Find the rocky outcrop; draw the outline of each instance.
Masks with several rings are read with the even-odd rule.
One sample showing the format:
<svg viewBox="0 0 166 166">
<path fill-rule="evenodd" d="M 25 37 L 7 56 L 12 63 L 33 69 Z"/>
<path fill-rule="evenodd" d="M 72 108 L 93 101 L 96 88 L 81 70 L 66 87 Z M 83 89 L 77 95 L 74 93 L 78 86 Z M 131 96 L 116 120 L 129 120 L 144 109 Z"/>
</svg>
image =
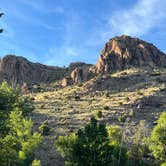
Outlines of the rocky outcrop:
<svg viewBox="0 0 166 166">
<path fill-rule="evenodd" d="M 84 71 L 84 72 L 89 70 L 89 68 L 93 66 L 92 64 L 88 64 L 81 62 L 72 62 L 74 63 L 70 63 L 69 68 L 68 66 L 69 75 L 75 70 L 73 69 L 80 68 Z"/>
<path fill-rule="evenodd" d="M 72 79 L 74 83 L 78 83 L 83 81 L 84 80 L 83 69 L 79 67 L 77 68 L 76 68 L 72 71 L 71 75 L 71 79 Z"/>
<path fill-rule="evenodd" d="M 124 36 L 116 37 L 110 40 L 110 41 L 106 43 L 104 48 L 101 52 L 99 59 L 97 63 L 96 68 L 97 73 L 108 73 L 115 70 L 122 70 L 131 66 L 138 67 L 148 67 L 152 68 L 156 66 L 166 66 L 166 55 L 155 47 L 155 46 L 151 44 L 137 38 L 131 38 L 133 37 L 122 35 Z"/>
<path fill-rule="evenodd" d="M 66 76 L 66 77 L 62 79 L 61 86 L 64 87 L 74 84 L 84 82 L 82 81 L 86 81 L 91 78 L 93 74 L 90 70 L 93 66 L 94 67 L 93 65 L 80 62 L 74 62 L 76 63 L 71 63 L 68 68 L 68 76 Z"/>
<path fill-rule="evenodd" d="M 27 84 L 40 83 L 48 83 L 53 81 L 62 79 L 63 78 L 66 71 L 66 69 L 65 68 L 55 67 L 48 66 L 37 63 L 33 63 L 27 60 L 26 58 L 14 56 L 15 55 L 9 55 L 0 60 L 0 81 L 6 80 L 8 83 L 13 84 L 21 84 L 21 85 L 25 83 Z"/>
<path fill-rule="evenodd" d="M 68 86 L 73 84 L 73 80 L 69 77 L 64 77 L 61 82 L 61 86 L 64 87 Z"/>
</svg>

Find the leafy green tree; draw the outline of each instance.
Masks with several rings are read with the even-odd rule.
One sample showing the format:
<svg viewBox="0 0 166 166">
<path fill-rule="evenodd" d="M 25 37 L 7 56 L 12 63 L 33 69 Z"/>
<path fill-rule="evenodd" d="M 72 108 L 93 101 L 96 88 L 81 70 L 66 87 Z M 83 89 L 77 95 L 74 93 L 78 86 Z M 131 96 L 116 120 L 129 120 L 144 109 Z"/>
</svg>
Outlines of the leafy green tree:
<svg viewBox="0 0 166 166">
<path fill-rule="evenodd" d="M 32 131 L 33 124 L 31 120 L 32 119 L 27 119 L 29 114 L 34 108 L 30 100 L 27 98 L 22 97 L 18 88 L 17 89 L 13 89 L 5 82 L 3 82 L 0 86 L 0 165 L 3 166 L 29 166 L 32 162 L 34 158 L 34 152 L 37 147 L 38 147 L 42 140 L 42 136 L 38 133 Z"/>
<path fill-rule="evenodd" d="M 0 86 L 0 136 L 2 136 L 8 133 L 8 131 L 9 131 L 7 126 L 9 115 L 12 111 L 16 110 L 16 108 L 19 108 L 22 112 L 24 116 L 26 116 L 30 113 L 31 113 L 34 108 L 32 101 L 26 97 L 22 97 L 20 94 L 20 90 L 18 88 L 14 89 L 11 88 L 7 83 L 8 82 L 2 82 L 2 84 Z"/>
<path fill-rule="evenodd" d="M 86 125 L 84 129 L 81 129 L 77 132 L 68 136 L 60 136 L 57 141 L 56 144 L 57 151 L 66 159 L 66 165 L 87 166 L 108 166 L 116 164 L 118 162 L 119 156 L 120 146 L 116 144 L 113 145 L 109 139 L 109 136 L 105 125 L 103 124 L 98 123 L 96 119 L 92 118 L 90 123 Z"/>
<path fill-rule="evenodd" d="M 35 132 L 33 134 L 32 129 L 33 124 L 31 120 L 32 119 L 29 119 L 23 118 L 22 112 L 18 110 L 11 112 L 9 116 L 8 126 L 10 130 L 8 134 L 3 138 L 0 139 L 0 150 L 1 148 L 0 157 L 0 164 L 6 166 L 6 165 L 13 166 L 21 166 L 21 165 L 25 166 L 29 166 L 32 162 L 34 158 L 34 150 L 39 146 L 42 141 L 42 137 L 39 133 Z"/>
<path fill-rule="evenodd" d="M 164 164 L 166 161 L 166 112 L 163 112 L 160 116 L 157 122 L 157 125 L 154 127 L 149 140 L 149 147 L 152 152 L 152 153 L 154 156 L 159 162 Z"/>
</svg>

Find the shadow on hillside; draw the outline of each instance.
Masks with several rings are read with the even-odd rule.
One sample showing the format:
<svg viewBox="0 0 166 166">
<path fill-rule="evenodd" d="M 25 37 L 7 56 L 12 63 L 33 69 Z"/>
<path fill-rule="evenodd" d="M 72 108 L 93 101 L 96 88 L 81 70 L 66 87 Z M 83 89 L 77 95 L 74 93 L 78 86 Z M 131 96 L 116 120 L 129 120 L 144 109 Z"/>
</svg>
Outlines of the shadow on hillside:
<svg viewBox="0 0 166 166">
<path fill-rule="evenodd" d="M 137 100 L 132 103 L 128 104 L 125 104 L 124 107 L 129 110 L 129 109 L 133 109 L 134 111 L 133 118 L 132 116 L 133 121 L 135 121 L 139 122 L 140 120 L 144 120 L 151 126 L 149 127 L 153 127 L 154 124 L 156 124 L 156 121 L 161 113 L 165 110 L 166 110 L 166 99 L 165 101 L 166 95 L 165 90 L 160 90 L 156 91 L 153 95 L 145 96 L 141 96 L 143 97 Z"/>
</svg>

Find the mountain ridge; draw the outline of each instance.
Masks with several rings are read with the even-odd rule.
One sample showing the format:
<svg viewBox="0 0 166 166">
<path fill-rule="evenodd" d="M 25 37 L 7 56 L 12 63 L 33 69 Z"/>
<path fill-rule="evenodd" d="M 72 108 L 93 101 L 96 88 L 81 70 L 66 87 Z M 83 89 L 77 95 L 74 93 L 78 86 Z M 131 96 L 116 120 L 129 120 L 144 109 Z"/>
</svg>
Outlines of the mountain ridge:
<svg viewBox="0 0 166 166">
<path fill-rule="evenodd" d="M 158 49 L 157 47 L 152 44 L 142 40 L 138 38 L 134 38 L 126 35 L 121 36 L 117 36 L 109 40 L 105 45 L 100 54 L 96 65 L 88 64 L 81 62 L 74 62 L 70 64 L 67 68 L 54 66 L 49 66 L 38 63 L 30 62 L 25 58 L 20 56 L 10 55 L 4 56 L 0 61 L 0 82 L 4 80 L 10 83 L 23 84 L 25 81 L 27 84 L 38 83 L 50 83 L 54 81 L 61 80 L 65 77 L 66 81 L 64 85 L 68 85 L 67 82 L 70 82 L 69 85 L 75 83 L 86 81 L 92 77 L 97 74 L 104 74 L 112 72 L 116 70 L 121 70 L 132 67 L 145 67 L 149 70 L 153 70 L 153 68 L 158 67 L 166 67 L 166 54 Z"/>
</svg>

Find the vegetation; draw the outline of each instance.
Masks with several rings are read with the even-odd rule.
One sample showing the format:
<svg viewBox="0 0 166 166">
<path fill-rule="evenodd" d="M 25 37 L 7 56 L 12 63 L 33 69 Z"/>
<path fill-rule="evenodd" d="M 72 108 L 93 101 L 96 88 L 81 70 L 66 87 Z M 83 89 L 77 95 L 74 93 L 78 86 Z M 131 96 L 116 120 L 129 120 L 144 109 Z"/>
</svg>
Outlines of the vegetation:
<svg viewBox="0 0 166 166">
<path fill-rule="evenodd" d="M 153 156 L 160 162 L 158 163 L 164 163 L 162 164 L 166 163 L 166 112 L 163 112 L 160 116 L 160 117 L 157 122 L 157 124 L 154 128 L 149 139 L 149 147 L 152 152 Z"/>
<path fill-rule="evenodd" d="M 20 96 L 19 91 L 18 89 L 14 90 L 9 86 L 8 86 L 6 82 L 3 82 L 0 87 L 0 164 L 3 166 L 29 166 L 32 162 L 34 158 L 34 150 L 38 147 L 42 140 L 42 138 L 40 134 L 32 131 L 33 124 L 31 119 L 27 117 L 34 107 L 30 104 L 32 104 L 28 98 L 24 98 Z"/>
<path fill-rule="evenodd" d="M 0 18 L 5 14 L 1 12 L 0 12 Z M 0 33 L 4 32 L 3 31 L 2 27 L 1 29 L 0 27 Z"/>
<path fill-rule="evenodd" d="M 98 118 L 102 118 L 103 114 L 102 115 L 102 111 L 97 111 L 96 114 L 97 119 Z"/>
<path fill-rule="evenodd" d="M 100 166 L 113 165 L 119 162 L 124 164 L 124 162 L 126 159 L 124 148 L 121 148 L 120 143 L 118 139 L 115 139 L 115 137 L 119 137 L 120 131 L 119 133 L 119 129 L 115 128 L 108 128 L 108 132 L 105 125 L 97 122 L 96 118 L 92 118 L 90 123 L 86 125 L 84 129 L 81 129 L 77 132 L 68 136 L 61 136 L 59 137 L 57 142 L 56 143 L 56 147 L 59 153 L 64 157 L 66 161 L 66 165 L 77 165 L 81 166 L 87 165 L 91 166 L 100 165 Z M 121 157 L 119 156 L 120 154 L 120 149 L 123 149 Z"/>
<path fill-rule="evenodd" d="M 54 143 L 56 137 L 62 135 L 68 137 L 73 133 L 77 133 L 78 130 L 89 123 L 89 117 L 95 116 L 100 122 L 104 122 L 118 126 L 123 132 L 123 137 L 119 144 L 126 146 L 128 150 L 127 155 L 128 159 L 127 163 L 134 164 L 135 163 L 139 165 L 150 163 L 149 165 L 154 165 L 153 155 L 149 151 L 148 147 L 143 140 L 149 136 L 157 117 L 163 112 L 164 104 L 159 107 L 154 107 L 155 103 L 165 103 L 165 85 L 156 81 L 156 77 L 152 77 L 143 70 L 141 71 L 137 69 L 133 70 L 129 69 L 127 75 L 130 81 L 121 81 L 121 72 L 114 73 L 111 77 L 115 79 L 115 81 L 110 82 L 112 89 L 108 90 L 92 91 L 85 93 L 84 92 L 86 84 L 90 84 L 90 82 L 85 82 L 83 88 L 76 85 L 66 87 L 62 89 L 58 89 L 55 91 L 45 91 L 41 93 L 29 94 L 30 98 L 35 98 L 36 109 L 35 110 L 34 119 L 37 124 L 43 124 L 43 122 L 47 120 L 51 129 L 44 142 L 37 152 L 40 154 L 40 158 L 43 165 L 51 162 L 53 164 L 55 162 L 62 166 L 63 162 L 59 156 L 50 144 Z M 141 129 L 138 125 L 140 120 L 145 121 L 147 125 L 142 125 Z M 164 68 L 160 73 L 163 79 L 166 72 Z M 147 100 L 143 101 L 145 97 L 148 99 L 150 95 L 150 101 L 147 107 L 146 105 Z M 98 110 L 102 112 L 102 119 L 97 116 Z M 143 129 L 147 129 L 147 135 L 141 133 Z M 80 96 L 81 100 L 76 100 L 74 96 Z M 111 97 L 106 97 L 106 92 L 110 93 Z M 119 79 L 117 90 L 116 87 L 117 83 L 116 79 Z M 104 106 L 108 106 L 109 109 L 104 109 Z M 142 104 L 144 107 L 137 107 Z M 142 95 L 141 95 L 137 92 L 142 92 Z M 136 138 L 136 142 L 132 140 Z M 136 162 L 140 159 L 140 162 Z M 156 164 L 157 166 L 161 164 Z M 44 107 L 40 106 L 44 105 Z"/>
<path fill-rule="evenodd" d="M 22 112 L 23 116 L 26 116 L 30 114 L 34 108 L 32 101 L 28 98 L 26 97 L 22 97 L 18 88 L 14 89 L 13 89 L 5 82 L 3 82 L 0 86 L 0 136 L 3 136 L 7 134 L 8 132 L 8 128 L 7 124 L 9 116 L 11 112 L 17 110 L 18 107 L 21 112 Z"/>
<path fill-rule="evenodd" d="M 125 84 L 119 81 L 119 86 L 116 91 L 116 86 L 111 86 L 115 89 L 108 91 L 109 95 L 103 91 L 95 91 L 84 94 L 84 86 L 80 87 L 77 85 L 60 89 L 60 88 L 55 91 L 51 90 L 45 90 L 41 92 L 27 94 L 31 99 L 21 96 L 19 88 L 13 89 L 4 82 L 0 86 L 0 144 L 0 165 L 4 166 L 8 165 L 17 166 L 31 165 L 35 166 L 46 165 L 53 165 L 56 161 L 57 165 L 62 165 L 63 161 L 56 152 L 58 151 L 64 158 L 66 165 L 86 165 L 89 161 L 91 165 L 100 164 L 109 165 L 131 165 L 140 166 L 144 165 L 155 166 L 164 166 L 165 162 L 165 152 L 163 147 L 165 147 L 165 139 L 164 135 L 165 127 L 165 119 L 160 123 L 156 119 L 163 111 L 164 105 L 162 105 L 165 101 L 164 94 L 165 87 L 163 83 L 158 82 L 155 77 L 148 76 L 145 84 L 144 80 L 132 85 L 127 83 L 128 90 L 124 87 Z M 143 101 L 144 97 L 152 96 L 150 104 L 146 107 L 146 100 Z M 153 106 L 161 100 L 161 107 L 155 107 Z M 89 122 L 89 117 L 95 116 L 99 120 L 94 119 Z M 35 127 L 28 116 L 33 116 Z M 56 148 L 52 148 L 57 136 L 59 136 L 56 142 Z M 42 134 L 45 138 L 41 147 L 39 146 L 42 140 Z M 39 127 L 40 134 L 31 129 L 35 129 Z M 156 125 L 150 136 L 152 125 Z M 35 112 L 31 114 L 34 108 L 33 101 L 36 107 Z M 138 108 L 138 104 L 143 104 L 143 107 Z M 144 142 L 144 137 L 148 138 L 148 141 Z M 121 74 L 117 76 L 120 81 Z M 117 78 L 116 73 L 112 78 Z M 33 154 L 36 148 L 37 153 Z M 135 77 L 131 72 L 131 77 Z M 102 124 L 106 121 L 107 125 Z M 160 73 L 163 76 L 164 71 Z M 131 138 L 130 142 L 127 138 Z M 151 126 L 146 126 L 146 123 Z"/>
</svg>

